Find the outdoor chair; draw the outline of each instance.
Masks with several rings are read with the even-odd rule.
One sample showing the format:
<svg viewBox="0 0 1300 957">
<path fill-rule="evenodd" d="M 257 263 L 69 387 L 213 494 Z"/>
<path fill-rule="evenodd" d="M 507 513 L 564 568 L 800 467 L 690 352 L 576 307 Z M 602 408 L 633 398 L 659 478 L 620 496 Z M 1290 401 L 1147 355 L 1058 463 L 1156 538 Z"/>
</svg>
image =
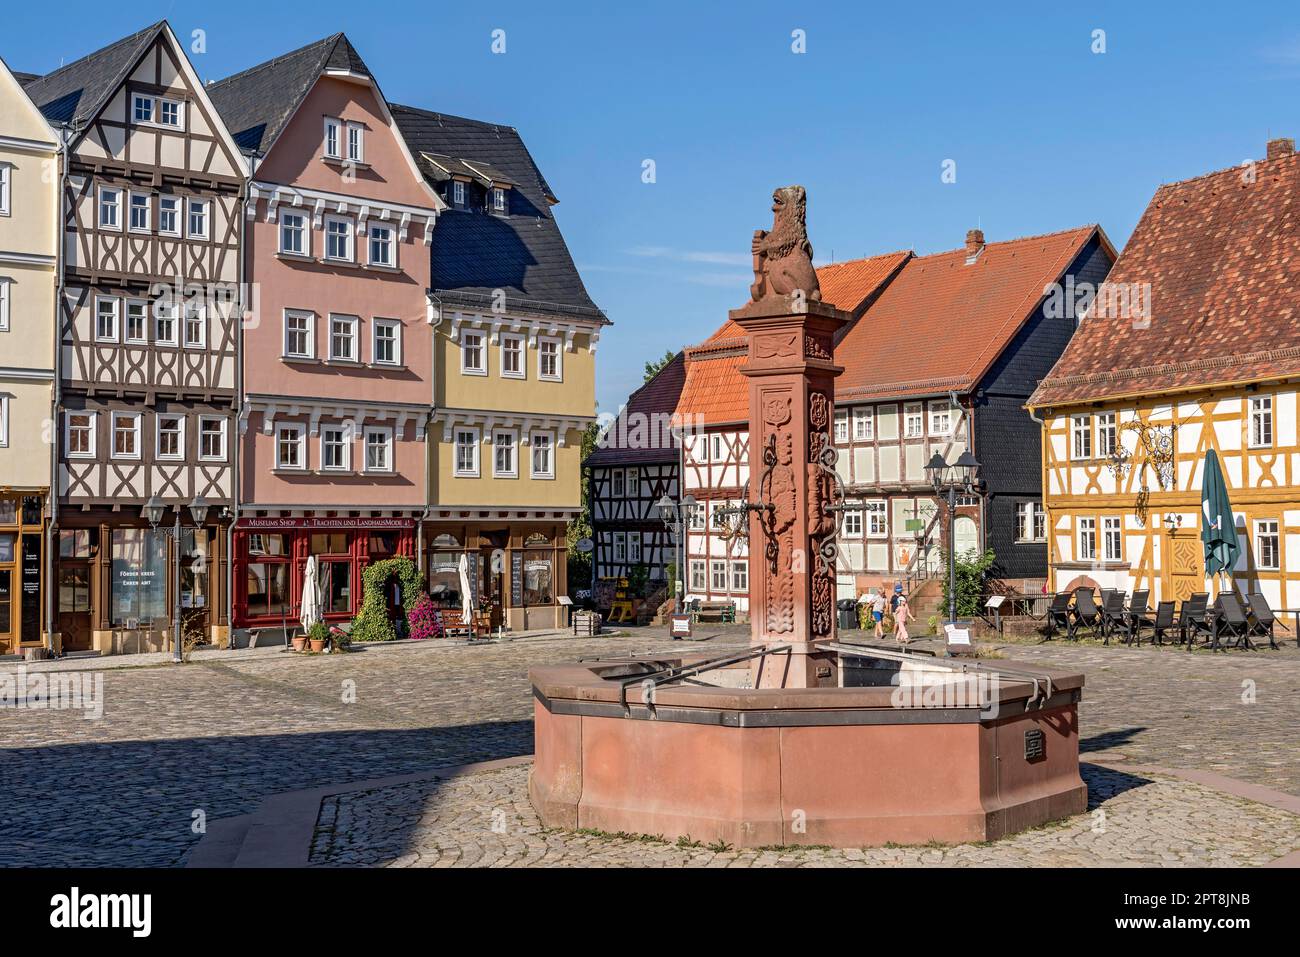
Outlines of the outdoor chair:
<svg viewBox="0 0 1300 957">
<path fill-rule="evenodd" d="M 1118 633 L 1128 634 L 1128 624 L 1124 592 L 1117 590 L 1111 590 L 1103 597 L 1102 610 L 1102 630 L 1104 638 L 1104 644 L 1108 644 L 1111 636 Z"/>
<path fill-rule="evenodd" d="M 1208 593 L 1195 593 L 1183 602 L 1179 619 L 1182 632 L 1189 651 L 1194 647 L 1198 636 L 1203 634 L 1207 640 L 1213 640 L 1213 623 L 1208 614 Z"/>
<path fill-rule="evenodd" d="M 1070 603 L 1072 595 L 1068 592 L 1061 592 L 1052 596 L 1051 600 L 1045 615 L 1048 631 L 1046 637 L 1050 638 L 1054 636 L 1059 628 L 1069 633 L 1071 621 L 1071 612 Z"/>
<path fill-rule="evenodd" d="M 1153 644 L 1163 645 L 1166 634 L 1175 631 L 1179 632 L 1178 642 L 1182 640 L 1181 633 L 1181 626 L 1176 619 L 1176 601 L 1162 601 L 1158 603 L 1153 625 Z M 1138 635 L 1138 641 L 1140 645 L 1140 629 Z"/>
<path fill-rule="evenodd" d="M 1131 643 L 1140 632 L 1143 627 L 1150 627 L 1155 623 L 1149 614 L 1148 603 L 1150 589 L 1134 591 L 1128 607 L 1128 635 L 1126 640 Z M 1140 636 L 1137 641 L 1140 645 Z"/>
<path fill-rule="evenodd" d="M 1092 588 L 1082 587 L 1076 590 L 1074 610 L 1068 637 L 1072 639 L 1076 639 L 1080 627 L 1089 627 L 1095 636 L 1100 634 L 1103 624 L 1101 612 L 1094 599 Z"/>
<path fill-rule="evenodd" d="M 1275 639 L 1274 630 L 1276 618 L 1264 595 L 1257 593 L 1253 593 L 1248 596 L 1249 608 L 1252 621 L 1250 633 L 1256 636 L 1269 638 L 1269 647 L 1276 650 L 1278 646 Z"/>
<path fill-rule="evenodd" d="M 1234 647 L 1245 647 L 1252 651 L 1255 647 L 1249 636 L 1251 626 L 1239 596 L 1234 592 L 1223 592 L 1219 596 L 1216 603 L 1220 612 L 1217 626 L 1215 630 L 1213 647 L 1217 649 L 1221 647 L 1219 639 L 1221 635 L 1230 638 L 1235 638 Z"/>
</svg>

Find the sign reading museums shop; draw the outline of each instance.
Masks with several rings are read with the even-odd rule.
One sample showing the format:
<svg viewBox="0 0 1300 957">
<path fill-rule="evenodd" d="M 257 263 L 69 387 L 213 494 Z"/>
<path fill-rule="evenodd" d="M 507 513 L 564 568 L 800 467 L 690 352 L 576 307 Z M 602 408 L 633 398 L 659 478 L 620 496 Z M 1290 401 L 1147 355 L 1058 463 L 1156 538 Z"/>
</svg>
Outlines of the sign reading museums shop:
<svg viewBox="0 0 1300 957">
<path fill-rule="evenodd" d="M 316 529 L 329 530 L 370 529 L 405 529 L 414 527 L 416 520 L 407 518 L 323 517 L 270 517 L 260 518 L 240 518 L 235 527 L 242 530 Z"/>
</svg>

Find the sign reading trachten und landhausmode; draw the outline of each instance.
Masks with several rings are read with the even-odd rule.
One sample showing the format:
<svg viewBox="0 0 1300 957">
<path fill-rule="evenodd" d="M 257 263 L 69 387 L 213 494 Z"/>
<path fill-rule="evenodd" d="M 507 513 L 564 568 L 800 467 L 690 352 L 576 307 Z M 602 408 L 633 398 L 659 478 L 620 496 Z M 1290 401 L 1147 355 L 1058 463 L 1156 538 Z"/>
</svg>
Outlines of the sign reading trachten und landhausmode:
<svg viewBox="0 0 1300 957">
<path fill-rule="evenodd" d="M 267 530 L 300 529 L 340 530 L 359 529 L 370 530 L 377 529 L 413 529 L 416 523 L 414 519 L 405 518 L 327 517 L 250 517 L 239 519 L 234 527 L 238 530 Z"/>
</svg>

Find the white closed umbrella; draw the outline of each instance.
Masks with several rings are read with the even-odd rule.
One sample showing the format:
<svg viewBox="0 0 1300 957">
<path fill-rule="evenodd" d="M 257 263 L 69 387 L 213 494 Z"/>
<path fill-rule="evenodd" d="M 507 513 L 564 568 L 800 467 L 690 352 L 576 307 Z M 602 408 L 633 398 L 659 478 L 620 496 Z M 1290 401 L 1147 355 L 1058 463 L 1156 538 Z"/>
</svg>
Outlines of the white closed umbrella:
<svg viewBox="0 0 1300 957">
<path fill-rule="evenodd" d="M 304 630 L 309 630 L 311 626 L 321 619 L 321 600 L 319 592 L 319 577 L 318 562 L 316 556 L 310 556 L 305 566 L 300 615 L 300 621 Z"/>
<path fill-rule="evenodd" d="M 468 554 L 462 552 L 459 562 L 459 575 L 461 587 L 462 607 L 464 620 L 468 625 L 472 620 L 473 610 L 470 583 Z"/>
</svg>

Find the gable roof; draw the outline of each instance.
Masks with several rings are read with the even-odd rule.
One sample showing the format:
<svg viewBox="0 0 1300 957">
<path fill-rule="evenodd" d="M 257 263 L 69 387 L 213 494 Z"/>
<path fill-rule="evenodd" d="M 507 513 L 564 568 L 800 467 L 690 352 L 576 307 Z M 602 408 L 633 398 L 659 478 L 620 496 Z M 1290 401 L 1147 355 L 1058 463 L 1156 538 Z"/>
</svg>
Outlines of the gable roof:
<svg viewBox="0 0 1300 957">
<path fill-rule="evenodd" d="M 167 28 L 166 21 L 159 22 L 25 84 L 27 93 L 51 123 L 65 123 L 81 128 L 97 115 L 114 92 L 126 78 L 144 52 Z"/>
<path fill-rule="evenodd" d="M 608 322 L 589 297 L 550 208 L 557 200 L 515 128 L 390 103 L 390 110 L 413 152 L 475 168 L 490 179 L 498 176 L 514 185 L 508 216 L 451 208 L 442 211 L 432 235 L 432 285 L 442 302 L 479 307 L 490 307 L 495 289 L 504 289 L 512 308 L 546 314 L 565 314 Z M 431 181 L 440 182 L 438 170 L 425 158 L 420 167 Z"/>
<path fill-rule="evenodd" d="M 13 72 L 1 56 L 0 59 L 0 73 L 6 73 L 14 79 L 17 87 L 17 97 L 24 102 L 31 111 L 33 125 L 40 128 L 49 138 L 42 143 L 48 143 L 53 149 L 57 149 L 60 143 L 60 138 L 47 119 L 31 99 L 24 86 L 27 81 L 22 78 L 34 75 Z"/>
<path fill-rule="evenodd" d="M 599 445 L 585 460 L 584 465 L 635 464 L 639 462 L 653 462 L 676 461 L 678 453 L 671 435 L 659 435 L 667 429 L 657 430 L 652 427 L 656 416 L 663 416 L 665 422 L 674 414 L 685 379 L 685 358 L 683 352 L 679 352 L 648 382 L 632 393 L 618 419 L 604 435 L 604 445 Z M 638 423 L 645 424 L 639 434 L 649 437 L 647 441 L 652 447 L 631 447 Z M 654 436 L 660 436 L 665 441 L 653 443 Z"/>
<path fill-rule="evenodd" d="M 345 34 L 340 32 L 211 84 L 206 88 L 240 148 L 262 154 L 269 151 L 321 74 L 328 70 L 345 71 L 373 78 L 372 74 Z"/>
<path fill-rule="evenodd" d="M 744 330 L 729 318 L 707 341 L 686 351 L 687 361 L 686 380 L 677 410 L 680 415 L 694 417 L 693 426 L 706 426 L 747 420 L 749 413 L 749 392 L 747 381 L 739 370 L 746 360 L 747 348 Z M 823 301 L 860 317 L 912 258 L 910 250 L 887 254 L 823 266 L 816 270 Z"/>
<path fill-rule="evenodd" d="M 1300 156 L 1293 151 L 1255 164 L 1253 184 L 1238 166 L 1158 188 L 1105 284 L 1112 290 L 1138 290 L 1149 283 L 1149 314 L 1145 320 L 1123 307 L 1123 299 L 1099 296 L 1055 366 L 1029 400 L 1031 408 L 1146 394 L 1156 394 L 1300 375 Z"/>
<path fill-rule="evenodd" d="M 906 397 L 972 390 L 1039 306 L 1048 284 L 1056 283 L 1095 235 L 1109 248 L 1110 244 L 1096 224 L 1065 231 L 986 244 L 971 262 L 966 248 L 912 258 L 859 322 L 847 332 L 837 346 L 834 359 L 846 369 L 835 384 L 836 399 Z"/>
</svg>

